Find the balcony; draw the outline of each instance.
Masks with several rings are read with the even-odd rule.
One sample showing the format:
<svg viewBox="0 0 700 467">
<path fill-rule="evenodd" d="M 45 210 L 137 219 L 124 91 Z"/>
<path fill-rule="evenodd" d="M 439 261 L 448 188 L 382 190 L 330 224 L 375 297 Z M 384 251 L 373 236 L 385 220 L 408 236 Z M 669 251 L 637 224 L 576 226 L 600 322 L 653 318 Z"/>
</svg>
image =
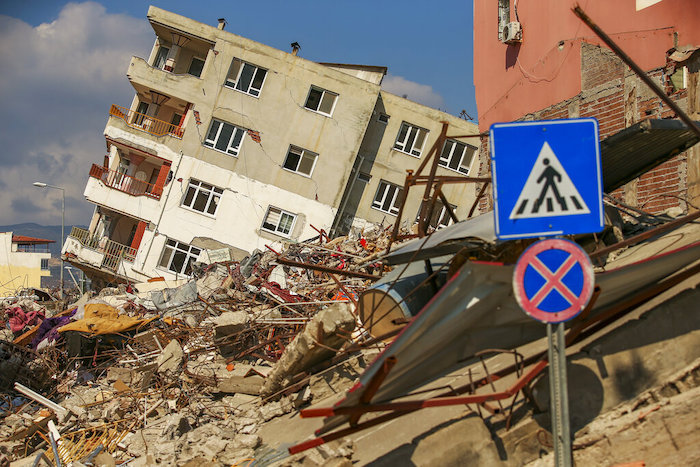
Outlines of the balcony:
<svg viewBox="0 0 700 467">
<path fill-rule="evenodd" d="M 181 139 L 184 133 L 184 129 L 176 125 L 152 117 L 142 113 L 130 110 L 130 109 L 115 105 L 112 105 L 110 109 L 109 114 L 124 121 L 130 127 L 147 133 L 154 136 L 159 137 L 169 135 Z"/>
<path fill-rule="evenodd" d="M 144 196 L 158 200 L 160 199 L 162 192 L 162 187 L 158 187 L 154 184 L 149 183 L 99 165 L 93 164 L 88 175 L 101 181 L 107 186 L 132 196 Z"/>
<path fill-rule="evenodd" d="M 116 273 L 122 261 L 133 263 L 138 249 L 117 243 L 105 237 L 98 238 L 92 235 L 89 231 L 76 227 L 72 227 L 71 233 L 66 240 L 62 253 L 66 256 L 76 258 L 78 262 L 86 264 L 95 268 L 107 270 L 111 272 Z"/>
<path fill-rule="evenodd" d="M 186 102 L 197 102 L 203 99 L 202 91 L 203 79 L 186 72 L 186 68 L 180 73 L 174 73 L 151 65 L 145 60 L 139 57 L 132 57 L 127 73 L 127 77 L 138 93 L 154 90 L 167 95 L 174 99 L 180 100 Z"/>
</svg>

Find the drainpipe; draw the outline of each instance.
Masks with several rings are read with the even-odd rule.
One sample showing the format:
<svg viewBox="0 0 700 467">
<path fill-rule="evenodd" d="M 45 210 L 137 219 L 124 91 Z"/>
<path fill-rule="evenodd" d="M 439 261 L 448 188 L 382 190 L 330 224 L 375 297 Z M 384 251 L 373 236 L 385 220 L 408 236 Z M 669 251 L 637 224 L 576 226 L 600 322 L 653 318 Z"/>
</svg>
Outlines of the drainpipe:
<svg viewBox="0 0 700 467">
<path fill-rule="evenodd" d="M 150 257 L 150 253 L 153 241 L 158 233 L 158 228 L 161 222 L 165 209 L 167 202 L 169 199 L 172 188 L 176 181 L 177 177 L 177 173 L 182 160 L 184 155 L 181 149 L 179 152 L 180 156 L 176 166 L 173 172 L 173 176 L 168 187 L 168 191 L 161 209 L 155 228 L 153 232 L 153 237 L 149 243 L 147 251 L 141 267 L 140 273 L 145 274 L 144 270 L 146 261 Z M 160 197 L 163 199 L 163 196 Z"/>
<path fill-rule="evenodd" d="M 338 225 L 340 222 L 346 206 L 353 189 L 358 177 L 365 158 L 364 156 L 358 155 L 358 163 L 353 175 L 349 186 L 347 190 L 347 194 L 342 200 L 338 212 L 336 216 L 336 220 L 330 231 L 331 237 L 334 237 L 337 232 Z"/>
</svg>

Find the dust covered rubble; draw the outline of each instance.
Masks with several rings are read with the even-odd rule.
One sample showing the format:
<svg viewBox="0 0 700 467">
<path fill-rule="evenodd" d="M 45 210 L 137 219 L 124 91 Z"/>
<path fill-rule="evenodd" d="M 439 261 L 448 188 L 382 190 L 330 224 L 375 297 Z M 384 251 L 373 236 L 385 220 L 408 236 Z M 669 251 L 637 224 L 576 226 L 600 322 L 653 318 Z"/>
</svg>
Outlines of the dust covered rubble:
<svg viewBox="0 0 700 467">
<path fill-rule="evenodd" d="M 372 281 L 345 276 L 343 270 L 381 276 L 385 267 L 375 260 L 388 244 L 388 229 L 377 227 L 358 236 L 341 237 L 330 242 L 289 244 L 278 254 L 299 263 L 337 269 L 339 281 L 311 268 L 279 265 L 275 251 L 256 252 L 244 261 L 198 265 L 191 281 L 159 281 L 105 288 L 96 296 L 87 295 L 60 314 L 69 317 L 69 323 L 49 330 L 55 339 L 42 347 L 14 344 L 8 334 L 4 349 L 26 361 L 43 361 L 52 372 L 43 377 L 45 384 L 28 384 L 66 411 L 61 418 L 34 397 L 19 396 L 8 387 L 3 394 L 0 460 L 33 462 L 41 453 L 53 459 L 48 427 L 49 421 L 56 424 L 63 463 L 92 460 L 137 465 L 234 464 L 245 459 L 286 458 L 271 439 L 264 442 L 259 433 L 262 425 L 311 403 L 346 390 L 374 357 L 378 348 L 344 351 L 349 345 L 361 342 L 365 335 L 358 331 L 354 301 Z M 352 450 L 348 446 L 340 449 L 325 447 L 307 454 L 304 462 L 326 463 L 330 459 L 350 459 Z M 21 329 L 39 334 L 40 321 Z"/>
</svg>

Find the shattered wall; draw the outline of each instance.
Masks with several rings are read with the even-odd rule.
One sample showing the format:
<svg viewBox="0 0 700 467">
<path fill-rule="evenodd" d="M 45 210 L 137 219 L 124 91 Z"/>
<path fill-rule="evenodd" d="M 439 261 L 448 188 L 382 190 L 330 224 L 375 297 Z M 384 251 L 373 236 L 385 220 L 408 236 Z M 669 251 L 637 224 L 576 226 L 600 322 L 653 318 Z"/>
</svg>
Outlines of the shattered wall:
<svg viewBox="0 0 700 467">
<path fill-rule="evenodd" d="M 581 46 L 581 92 L 575 97 L 523 116 L 520 121 L 593 117 L 598 119 L 600 139 L 604 139 L 644 119 L 676 118 L 673 111 L 666 105 L 616 56 L 608 49 L 583 42 Z M 688 161 L 691 154 L 695 154 L 698 150 L 692 149 L 676 156 L 612 193 L 615 198 L 654 214 L 661 213 L 671 208 L 677 208 L 686 213 L 693 202 L 689 197 L 698 199 L 699 193 L 697 188 L 700 174 L 698 169 L 689 170 Z M 690 113 L 694 111 L 697 119 L 697 106 L 693 110 L 689 105 L 689 93 L 698 94 L 697 71 L 688 73 L 695 78 L 687 80 L 687 88 L 672 89 L 666 68 L 658 68 L 647 72 L 680 107 Z M 481 175 L 490 173 L 489 154 L 483 143 L 480 155 Z M 487 211 L 491 205 L 491 199 L 480 202 L 481 213 Z M 698 156 L 693 156 L 693 165 L 698 166 Z"/>
</svg>

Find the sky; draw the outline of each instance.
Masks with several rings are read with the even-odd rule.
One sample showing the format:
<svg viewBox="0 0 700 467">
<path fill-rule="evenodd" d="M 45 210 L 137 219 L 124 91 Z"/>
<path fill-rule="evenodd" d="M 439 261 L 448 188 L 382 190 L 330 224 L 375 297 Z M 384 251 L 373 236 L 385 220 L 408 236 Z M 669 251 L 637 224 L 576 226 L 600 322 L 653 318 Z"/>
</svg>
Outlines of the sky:
<svg viewBox="0 0 700 467">
<path fill-rule="evenodd" d="M 228 31 L 288 52 L 293 41 L 301 44 L 300 56 L 314 61 L 386 66 L 389 70 L 381 86 L 388 91 L 458 116 L 463 109 L 472 117 L 477 115 L 472 78 L 472 0 L 440 0 L 432 3 L 419 0 L 260 0 L 254 2 L 175 0 L 159 1 L 113 0 L 97 2 L 66 2 L 58 0 L 0 0 L 0 103 L 0 222 L 0 226 L 30 222 L 55 226 L 61 223 L 61 190 L 33 187 L 35 181 L 65 188 L 65 225 L 88 225 L 95 207 L 82 196 L 92 163 L 101 163 L 107 150 L 103 134 L 111 103 L 128 107 L 135 93 L 125 75 L 131 55 L 147 58 L 156 37 L 145 16 L 150 4 L 213 26 L 220 17 L 226 18 Z"/>
</svg>

